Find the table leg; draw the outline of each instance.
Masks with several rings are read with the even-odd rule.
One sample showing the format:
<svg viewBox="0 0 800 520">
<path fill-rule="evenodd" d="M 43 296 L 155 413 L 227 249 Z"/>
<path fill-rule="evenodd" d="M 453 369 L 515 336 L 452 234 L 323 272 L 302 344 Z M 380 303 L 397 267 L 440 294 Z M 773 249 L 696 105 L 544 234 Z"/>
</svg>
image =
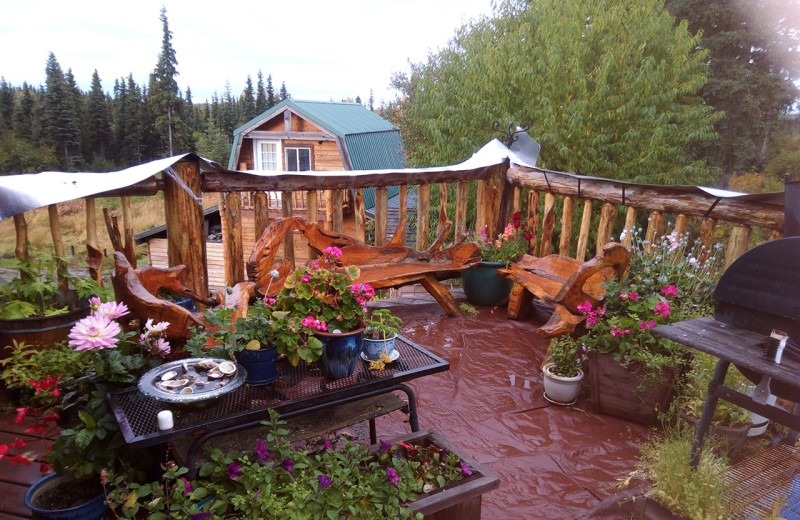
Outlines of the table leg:
<svg viewBox="0 0 800 520">
<path fill-rule="evenodd" d="M 412 432 L 416 432 L 419 431 L 419 428 L 417 411 L 415 395 L 412 389 L 406 385 L 401 383 L 396 385 L 395 388 L 404 392 L 405 392 L 408 398 L 409 410 L 409 421 Z"/>
<path fill-rule="evenodd" d="M 720 359 L 716 365 L 714 374 L 708 386 L 708 393 L 701 416 L 697 424 L 696 436 L 691 449 L 691 467 L 696 468 L 699 462 L 700 455 L 703 445 L 703 440 L 709 429 L 716 409 L 719 398 L 716 390 L 723 385 L 724 381 L 730 362 Z"/>
</svg>

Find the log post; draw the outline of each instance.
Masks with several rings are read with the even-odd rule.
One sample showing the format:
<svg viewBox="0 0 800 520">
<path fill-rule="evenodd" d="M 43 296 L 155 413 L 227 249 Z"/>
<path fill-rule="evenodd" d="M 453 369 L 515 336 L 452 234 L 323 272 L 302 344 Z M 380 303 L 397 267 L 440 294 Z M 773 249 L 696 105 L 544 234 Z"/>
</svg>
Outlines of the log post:
<svg viewBox="0 0 800 520">
<path fill-rule="evenodd" d="M 318 194 L 317 190 L 307 190 L 307 221 L 314 225 L 318 224 Z M 314 259 L 318 257 L 317 251 L 309 245 L 308 250 L 308 259 Z"/>
<path fill-rule="evenodd" d="M 609 242 L 612 234 L 617 212 L 616 206 L 609 203 L 604 203 L 601 212 L 600 220 L 597 233 L 596 250 L 595 254 L 601 254 L 603 250 L 603 246 Z"/>
<path fill-rule="evenodd" d="M 340 188 L 332 191 L 332 230 L 336 233 L 343 233 L 343 211 L 344 201 L 343 192 Z"/>
<path fill-rule="evenodd" d="M 454 242 L 456 244 L 460 244 L 465 240 L 467 233 L 467 216 L 469 192 L 469 183 L 466 181 L 457 182 L 456 209 L 455 217 Z"/>
<path fill-rule="evenodd" d="M 333 230 L 333 222 L 334 218 L 333 215 L 334 211 L 333 206 L 333 201 L 334 193 L 338 190 L 325 190 L 325 208 L 326 212 L 325 221 L 325 227 L 330 230 Z"/>
<path fill-rule="evenodd" d="M 417 205 L 417 220 L 416 249 L 420 251 L 426 250 L 429 244 L 429 240 L 428 236 L 429 230 L 430 185 L 424 184 L 418 186 Z"/>
<path fill-rule="evenodd" d="M 556 200 L 554 194 L 549 192 L 545 194 L 544 209 L 544 213 L 542 227 L 542 235 L 539 256 L 542 257 L 546 256 L 552 253 L 552 236 L 555 224 L 555 204 Z"/>
<path fill-rule="evenodd" d="M 521 203 L 522 189 L 518 186 L 513 186 L 512 209 L 512 214 L 517 212 L 521 210 Z"/>
<path fill-rule="evenodd" d="M 574 208 L 574 197 L 564 197 L 563 202 L 561 225 L 561 233 L 559 245 L 559 254 L 563 256 L 569 256 L 569 252 L 571 239 L 571 231 Z"/>
<path fill-rule="evenodd" d="M 645 251 L 649 253 L 652 249 L 652 246 L 656 240 L 659 240 L 663 234 L 663 214 L 658 211 L 652 211 L 648 220 L 648 227 L 645 236 L 645 240 L 647 243 L 645 246 Z"/>
<path fill-rule="evenodd" d="M 388 189 L 385 187 L 377 187 L 375 190 L 375 246 L 381 246 L 386 244 L 388 239 Z"/>
<path fill-rule="evenodd" d="M 633 233 L 635 232 L 636 218 L 637 213 L 635 208 L 628 206 L 626 212 L 626 216 L 623 231 L 623 236 L 620 242 L 627 248 L 631 246 Z"/>
<path fill-rule="evenodd" d="M 60 223 L 56 204 L 52 204 L 48 206 L 48 214 L 50 222 L 50 227 L 54 250 L 54 255 L 58 257 L 57 264 L 59 287 L 64 290 L 68 289 L 68 280 L 62 275 L 67 268 L 66 263 L 63 259 L 64 255 L 64 249 Z"/>
<path fill-rule="evenodd" d="M 26 260 L 29 256 L 28 236 L 27 229 L 27 224 L 23 213 L 18 214 L 13 216 L 15 228 L 16 239 L 15 254 L 18 259 L 22 261 Z M 27 276 L 23 271 L 20 271 L 20 275 L 23 280 L 26 280 Z"/>
<path fill-rule="evenodd" d="M 186 191 L 171 175 L 164 175 L 164 198 L 168 248 L 167 246 L 169 266 L 183 265 L 187 268 L 180 277 L 182 283 L 195 292 L 203 296 L 208 295 L 208 277 L 207 272 L 205 230 L 202 204 L 194 198 L 202 195 L 200 174 L 198 162 L 184 160 L 174 165 L 173 170 L 176 176 L 191 194 Z"/>
<path fill-rule="evenodd" d="M 676 218 L 675 225 L 676 239 L 688 238 L 684 236 L 688 234 L 688 224 L 689 224 L 687 215 L 683 214 L 678 214 Z"/>
<path fill-rule="evenodd" d="M 223 221 L 225 225 L 223 236 L 223 246 L 225 261 L 225 285 L 231 287 L 244 280 L 244 254 L 242 232 L 241 201 L 240 192 L 228 192 L 223 195 L 222 202 Z"/>
<path fill-rule="evenodd" d="M 714 229 L 717 223 L 715 219 L 711 218 L 705 218 L 702 222 L 700 230 L 700 237 L 701 250 L 698 259 L 702 265 L 704 264 L 710 256 L 713 246 Z"/>
<path fill-rule="evenodd" d="M 440 191 L 440 203 L 438 220 L 436 236 L 439 237 L 447 222 L 447 217 L 446 208 L 448 201 L 448 191 L 446 183 L 439 183 Z"/>
<path fill-rule="evenodd" d="M 363 192 L 363 188 L 358 188 L 355 193 L 354 208 L 355 238 L 362 242 L 366 242 L 365 222 L 366 218 L 365 206 Z M 377 192 L 376 194 L 376 205 L 377 203 Z M 376 217 L 376 228 L 377 226 L 377 215 Z"/>
<path fill-rule="evenodd" d="M 294 246 L 294 232 L 288 232 L 284 238 L 283 246 L 284 258 L 294 266 L 296 261 Z M 281 201 L 282 217 L 285 219 L 293 216 L 293 209 L 292 192 L 288 191 L 281 191 Z"/>
<path fill-rule="evenodd" d="M 95 199 L 86 197 L 85 201 L 86 223 L 86 230 L 87 234 L 86 239 L 87 255 L 85 259 L 88 265 L 90 275 L 96 282 L 102 286 L 102 263 L 103 255 L 99 245 L 97 230 L 96 208 Z M 127 228 L 126 230 L 126 238 L 127 236 Z"/>
<path fill-rule="evenodd" d="M 505 182 L 506 178 L 505 173 L 508 167 L 505 163 L 492 168 L 492 174 L 485 179 L 478 182 L 478 188 L 476 208 L 476 230 L 486 228 L 487 236 L 494 237 L 501 233 L 505 225 L 510 219 L 511 204 L 510 200 L 513 187 Z M 504 194 L 507 188 L 510 195 Z"/>
<path fill-rule="evenodd" d="M 408 191 L 407 185 L 402 185 L 399 189 L 399 192 L 398 223 L 407 217 Z M 402 242 L 405 243 L 405 241 Z"/>
<path fill-rule="evenodd" d="M 251 197 L 253 205 L 254 221 L 254 235 L 256 242 L 260 237 L 269 224 L 269 203 L 267 193 L 263 191 L 256 191 L 252 193 Z"/>
<path fill-rule="evenodd" d="M 586 199 L 584 201 L 578 240 L 576 250 L 576 254 L 575 258 L 580 261 L 585 261 L 592 218 L 592 200 Z"/>
<path fill-rule="evenodd" d="M 539 192 L 534 190 L 530 190 L 528 196 L 528 217 L 526 226 L 527 230 L 531 235 L 531 238 L 528 242 L 527 252 L 534 254 L 537 248 L 537 243 L 539 231 Z"/>
<path fill-rule="evenodd" d="M 747 251 L 751 230 L 750 226 L 737 225 L 732 228 L 725 254 L 724 269 L 726 269 L 740 256 Z"/>
</svg>

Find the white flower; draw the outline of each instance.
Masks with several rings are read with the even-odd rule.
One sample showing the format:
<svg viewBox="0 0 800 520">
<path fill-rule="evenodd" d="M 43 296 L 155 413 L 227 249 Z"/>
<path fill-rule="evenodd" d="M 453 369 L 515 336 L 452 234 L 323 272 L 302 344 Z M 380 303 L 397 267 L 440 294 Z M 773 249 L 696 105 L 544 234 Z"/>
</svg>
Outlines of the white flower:
<svg viewBox="0 0 800 520">
<path fill-rule="evenodd" d="M 278 278 L 280 273 L 279 274 L 278 270 L 273 269 L 269 273 L 272 279 L 276 279 Z"/>
</svg>

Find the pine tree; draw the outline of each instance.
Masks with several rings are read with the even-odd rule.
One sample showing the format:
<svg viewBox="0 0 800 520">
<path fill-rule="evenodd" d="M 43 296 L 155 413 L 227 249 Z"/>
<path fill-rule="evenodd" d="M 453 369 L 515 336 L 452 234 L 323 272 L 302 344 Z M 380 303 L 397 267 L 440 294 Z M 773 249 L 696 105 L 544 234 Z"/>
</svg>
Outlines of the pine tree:
<svg viewBox="0 0 800 520">
<path fill-rule="evenodd" d="M 35 91 L 26 84 L 28 83 L 23 83 L 21 90 L 22 91 L 19 103 L 15 106 L 13 118 L 13 131 L 18 138 L 38 144 L 38 136 L 39 132 L 35 129 L 35 123 L 36 119 L 35 112 Z"/>
<path fill-rule="evenodd" d="M 87 100 L 86 110 L 88 151 L 91 158 L 102 160 L 104 164 L 109 158 L 108 155 L 112 133 L 111 132 L 111 112 L 109 100 L 103 91 L 101 81 L 97 70 L 95 69 L 92 76 L 90 91 Z"/>
<path fill-rule="evenodd" d="M 356 96 L 355 101 L 355 103 L 360 104 L 362 103 L 360 96 Z"/>
<path fill-rule="evenodd" d="M 260 114 L 267 110 L 268 106 L 262 72 L 259 70 L 257 77 L 256 96 L 255 107 L 256 111 L 256 115 Z"/>
<path fill-rule="evenodd" d="M 374 112 L 374 95 L 372 87 L 370 90 L 369 102 L 368 106 L 369 110 Z"/>
<path fill-rule="evenodd" d="M 80 140 L 80 133 L 79 124 L 71 98 L 72 94 L 69 90 L 65 77 L 55 55 L 51 52 L 47 60 L 43 113 L 44 142 L 55 147 L 59 156 L 62 168 L 70 170 L 73 166 L 73 159 L 79 154 Z"/>
<path fill-rule="evenodd" d="M 254 92 L 252 81 L 250 75 L 247 76 L 246 84 L 242 99 L 242 106 L 241 123 L 251 120 L 256 114 L 256 108 Z"/>
<path fill-rule="evenodd" d="M 267 78 L 267 90 L 266 88 L 267 96 L 267 108 L 270 108 L 276 104 L 277 102 L 275 95 L 271 74 L 269 74 Z"/>
<path fill-rule="evenodd" d="M 282 83 L 279 96 L 280 96 L 280 101 L 282 101 L 291 98 L 291 97 L 286 88 L 285 82 L 282 82 Z"/>
<path fill-rule="evenodd" d="M 0 77 L 0 132 L 12 130 L 13 126 L 14 99 L 15 95 L 14 90 L 10 84 L 6 82 L 5 77 Z"/>
<path fill-rule="evenodd" d="M 163 33 L 161 51 L 155 70 L 151 75 L 148 96 L 148 100 L 151 111 L 155 119 L 155 128 L 161 139 L 166 145 L 165 153 L 170 156 L 174 154 L 176 141 L 175 130 L 180 122 L 180 106 L 182 101 L 180 95 L 176 77 L 178 75 L 176 53 L 171 44 L 172 33 L 169 29 L 165 6 L 161 8 L 160 18 Z"/>
</svg>

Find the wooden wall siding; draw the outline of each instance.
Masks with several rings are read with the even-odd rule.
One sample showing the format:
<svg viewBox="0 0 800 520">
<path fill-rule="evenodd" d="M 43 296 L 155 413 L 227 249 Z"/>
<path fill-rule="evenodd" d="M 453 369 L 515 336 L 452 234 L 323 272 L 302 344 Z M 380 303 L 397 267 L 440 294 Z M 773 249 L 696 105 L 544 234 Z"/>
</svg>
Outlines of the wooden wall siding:
<svg viewBox="0 0 800 520">
<path fill-rule="evenodd" d="M 283 113 L 281 113 L 268 120 L 259 125 L 255 130 L 260 131 L 285 132 L 285 124 L 284 120 Z"/>
<path fill-rule="evenodd" d="M 282 210 L 282 192 L 260 192 L 265 194 L 265 202 L 271 215 L 274 213 L 281 214 Z M 291 192 L 292 202 L 292 208 L 296 211 L 306 212 L 308 196 L 306 192 Z M 242 204 L 243 211 L 250 211 L 254 210 L 254 198 L 252 192 L 241 192 Z M 318 192 L 317 199 L 317 211 L 324 214 L 326 206 L 326 192 Z"/>
<path fill-rule="evenodd" d="M 318 127 L 311 122 L 301 117 L 296 114 L 292 113 L 292 132 L 312 132 L 317 133 L 324 131 Z"/>
<path fill-rule="evenodd" d="M 242 142 L 237 163 L 235 167 L 240 170 L 255 170 L 253 140 L 249 139 L 243 139 Z"/>
</svg>

